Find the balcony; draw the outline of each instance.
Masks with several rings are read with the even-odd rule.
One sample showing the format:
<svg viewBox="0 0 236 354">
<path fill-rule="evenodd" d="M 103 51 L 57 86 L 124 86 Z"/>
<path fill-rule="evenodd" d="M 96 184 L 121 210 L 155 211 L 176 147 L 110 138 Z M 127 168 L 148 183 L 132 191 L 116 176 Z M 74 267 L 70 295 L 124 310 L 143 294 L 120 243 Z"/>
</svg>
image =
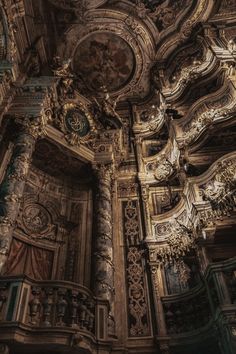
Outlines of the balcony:
<svg viewBox="0 0 236 354">
<path fill-rule="evenodd" d="M 34 281 L 26 277 L 1 277 L 0 282 L 0 342 L 7 343 L 14 343 L 14 354 L 15 354 L 16 342 L 19 347 L 24 344 L 24 353 L 27 352 L 27 344 L 32 350 L 32 345 L 38 347 L 33 349 L 34 354 L 38 350 L 44 353 L 44 347 L 55 352 L 77 347 L 86 352 L 91 352 L 98 342 L 103 343 L 107 341 L 107 333 L 108 303 L 95 298 L 89 289 L 75 283 L 64 281 Z"/>
<path fill-rule="evenodd" d="M 165 321 L 167 337 L 168 337 L 171 345 L 182 345 L 186 344 L 190 341 L 200 343 L 209 337 L 213 339 L 219 337 L 223 338 L 223 352 L 228 354 L 236 352 L 236 319 L 235 315 L 236 309 L 236 257 L 218 263 L 210 264 L 203 275 L 201 284 L 190 290 L 179 294 L 164 296 L 161 298 Z"/>
</svg>

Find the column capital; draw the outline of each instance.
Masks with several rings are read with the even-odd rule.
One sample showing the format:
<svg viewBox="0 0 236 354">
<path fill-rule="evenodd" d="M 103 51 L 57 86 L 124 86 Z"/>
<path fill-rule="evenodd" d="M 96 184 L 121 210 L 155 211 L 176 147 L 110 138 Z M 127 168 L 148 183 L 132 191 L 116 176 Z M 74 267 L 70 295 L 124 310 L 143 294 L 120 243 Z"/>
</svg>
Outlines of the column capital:
<svg viewBox="0 0 236 354">
<path fill-rule="evenodd" d="M 108 163 L 99 163 L 93 164 L 93 169 L 95 173 L 99 180 L 102 179 L 107 179 L 112 178 L 113 175 L 115 170 L 114 165 L 114 164 L 110 162 Z"/>
<path fill-rule="evenodd" d="M 38 139 L 40 137 L 44 135 L 46 135 L 46 128 L 47 124 L 51 121 L 51 111 L 49 110 L 41 114 L 36 116 L 28 114 L 22 115 L 15 114 L 13 117 L 14 121 L 14 123 L 22 129 L 22 132 L 24 132 L 28 134 L 34 138 L 34 139 Z"/>
</svg>

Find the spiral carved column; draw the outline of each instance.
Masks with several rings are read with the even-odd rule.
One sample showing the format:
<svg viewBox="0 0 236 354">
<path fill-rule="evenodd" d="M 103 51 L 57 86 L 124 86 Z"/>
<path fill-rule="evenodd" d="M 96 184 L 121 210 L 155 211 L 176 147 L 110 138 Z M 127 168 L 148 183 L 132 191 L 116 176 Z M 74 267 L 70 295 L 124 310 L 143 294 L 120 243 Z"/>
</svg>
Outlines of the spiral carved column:
<svg viewBox="0 0 236 354">
<path fill-rule="evenodd" d="M 112 169 L 111 165 L 101 165 L 96 168 L 97 184 L 97 192 L 95 210 L 95 214 L 97 226 L 96 231 L 96 239 L 94 245 L 94 291 L 96 296 L 109 301 L 110 308 L 109 319 L 109 330 L 110 334 L 114 334 L 113 302 L 114 300 L 114 267 L 113 262 L 112 221 L 112 194 L 111 190 L 112 186 Z"/>
<path fill-rule="evenodd" d="M 40 123 L 40 118 L 37 118 L 37 121 L 32 122 L 26 119 L 22 120 L 22 124 L 18 124 L 16 128 L 18 132 L 15 136 L 13 149 L 11 159 L 8 165 L 4 178 L 0 187 L 0 275 L 4 270 L 4 266 L 8 256 L 11 244 L 14 226 L 18 215 L 21 199 L 23 195 L 26 180 L 30 166 L 32 155 L 35 148 L 35 144 L 38 137 L 42 131 L 42 126 Z"/>
</svg>

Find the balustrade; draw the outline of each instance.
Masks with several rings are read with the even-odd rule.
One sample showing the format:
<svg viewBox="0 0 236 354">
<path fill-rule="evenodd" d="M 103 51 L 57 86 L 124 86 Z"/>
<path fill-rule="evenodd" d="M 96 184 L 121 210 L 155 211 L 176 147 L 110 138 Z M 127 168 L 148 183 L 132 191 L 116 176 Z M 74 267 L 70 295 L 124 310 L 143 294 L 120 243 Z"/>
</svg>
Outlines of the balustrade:
<svg viewBox="0 0 236 354">
<path fill-rule="evenodd" d="M 62 327 L 78 331 L 86 332 L 90 335 L 95 336 L 98 330 L 97 326 L 103 321 L 106 327 L 107 321 L 106 316 L 98 319 L 98 314 L 107 313 L 108 301 L 97 300 L 87 288 L 74 283 L 63 281 L 33 281 L 25 277 L 21 278 L 12 277 L 4 278 L 0 278 L 0 327 L 4 326 L 8 321 L 22 323 L 32 329 L 50 327 L 50 329 L 57 329 Z M 105 312 L 98 311 L 101 307 L 105 308 Z"/>
</svg>

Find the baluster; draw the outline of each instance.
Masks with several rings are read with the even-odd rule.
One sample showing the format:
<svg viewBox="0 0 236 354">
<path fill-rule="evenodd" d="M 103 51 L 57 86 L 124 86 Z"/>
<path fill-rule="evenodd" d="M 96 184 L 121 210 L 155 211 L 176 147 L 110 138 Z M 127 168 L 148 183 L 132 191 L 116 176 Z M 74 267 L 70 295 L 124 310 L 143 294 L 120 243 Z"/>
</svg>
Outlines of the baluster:
<svg viewBox="0 0 236 354">
<path fill-rule="evenodd" d="M 79 323 L 81 328 L 84 329 L 86 325 L 86 319 L 87 309 L 86 305 L 87 295 L 83 293 L 80 293 L 79 296 Z"/>
<path fill-rule="evenodd" d="M 57 326 L 62 326 L 66 324 L 63 321 L 68 303 L 65 299 L 66 293 L 66 289 L 60 288 L 59 287 L 58 291 L 57 312 L 57 317 L 58 321 L 57 322 Z"/>
<path fill-rule="evenodd" d="M 43 325 L 47 326 L 51 326 L 51 319 L 52 313 L 53 301 L 52 297 L 53 293 L 53 288 L 45 288 L 44 290 L 46 297 L 47 298 L 44 298 L 42 303 L 43 307 L 43 319 L 44 317 Z"/>
<path fill-rule="evenodd" d="M 94 317 L 95 319 L 94 311 L 94 301 L 90 298 L 87 303 L 88 313 L 89 311 L 88 326 L 88 330 L 92 332 L 93 332 L 94 326 Z"/>
<path fill-rule="evenodd" d="M 78 327 L 78 306 L 79 308 L 78 299 L 78 291 L 76 290 L 72 290 L 71 293 L 70 314 L 71 324 L 72 327 Z"/>
<path fill-rule="evenodd" d="M 90 312 L 87 305 L 88 305 L 88 298 L 86 295 L 86 300 L 84 301 L 85 311 L 85 315 L 84 324 L 83 324 L 85 328 L 85 329 L 89 330 L 88 329 L 89 322 Z"/>
<path fill-rule="evenodd" d="M 4 303 L 5 303 L 7 298 L 5 294 L 5 293 L 7 289 L 7 285 L 8 284 L 4 283 L 0 285 L 0 320 L 2 319 L 2 315 L 1 313 L 3 309 Z"/>
<path fill-rule="evenodd" d="M 40 303 L 39 297 L 41 293 L 41 289 L 38 287 L 32 287 L 32 291 L 31 292 L 33 296 L 33 299 L 29 302 L 30 312 L 31 321 L 30 322 L 31 324 L 36 325 L 36 317 L 39 312 L 40 314 L 41 305 L 41 301 Z"/>
</svg>

